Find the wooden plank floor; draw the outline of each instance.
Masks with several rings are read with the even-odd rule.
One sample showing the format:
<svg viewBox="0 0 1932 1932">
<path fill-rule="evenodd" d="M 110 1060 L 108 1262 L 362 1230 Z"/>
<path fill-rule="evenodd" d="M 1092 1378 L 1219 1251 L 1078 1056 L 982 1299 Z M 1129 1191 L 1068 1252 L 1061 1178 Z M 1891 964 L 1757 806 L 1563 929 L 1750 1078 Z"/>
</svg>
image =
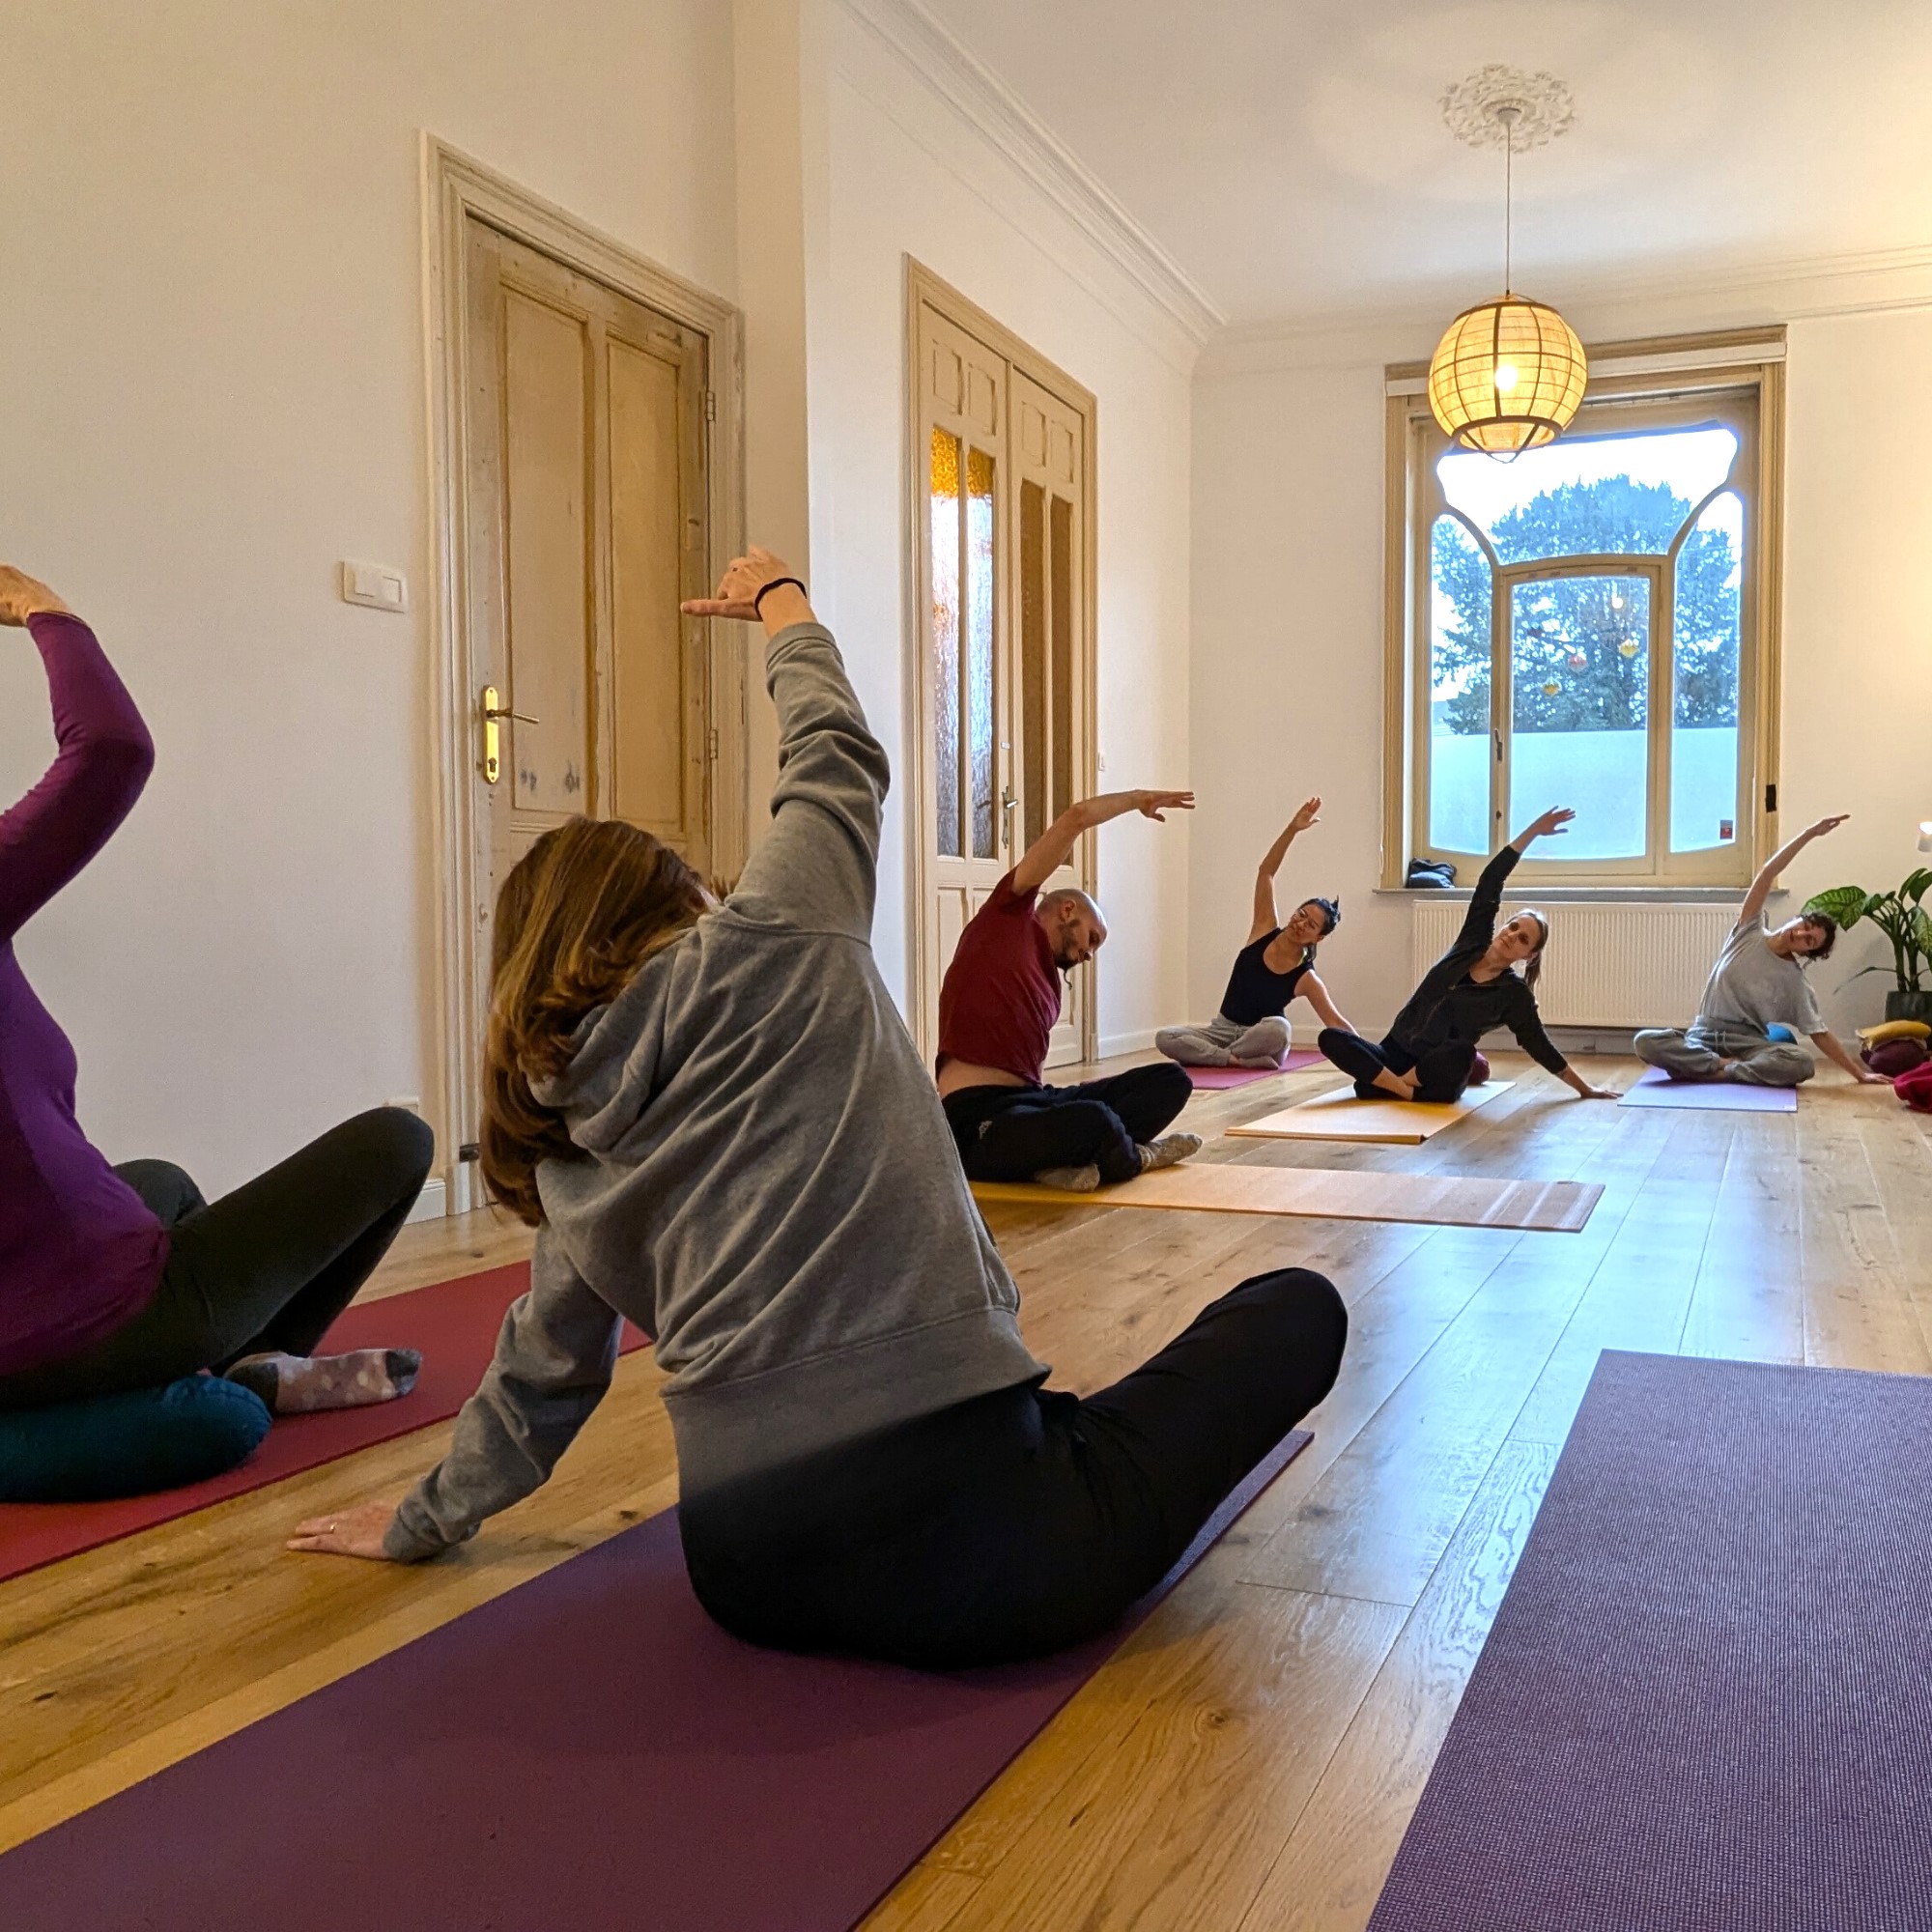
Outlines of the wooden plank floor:
<svg viewBox="0 0 1932 1932">
<path fill-rule="evenodd" d="M 1195 1097 L 1185 1123 L 1210 1137 L 1204 1160 L 1603 1182 L 1605 1193 L 1586 1231 L 1576 1235 L 1011 1205 L 986 1210 L 1024 1293 L 1027 1337 L 1065 1386 L 1099 1387 L 1165 1342 L 1213 1294 L 1267 1267 L 1306 1264 L 1333 1277 L 1351 1307 L 1350 1351 L 1307 1452 L 871 1918 L 868 1932 L 1197 1927 L 1211 1932 L 1355 1932 L 1363 1926 L 1516 1559 L 1599 1350 L 1611 1347 L 1932 1373 L 1932 1123 L 1833 1074 L 1806 1089 L 1796 1116 L 1628 1110 L 1578 1102 L 1522 1060 L 1503 1058 L 1513 1090 L 1452 1131 L 1416 1148 L 1217 1141 L 1218 1132 L 1333 1083 L 1321 1068 Z M 0 1586 L 0 1847 L 6 1847 L 574 1554 L 674 1500 L 676 1472 L 655 1368 L 646 1354 L 620 1363 L 615 1388 L 552 1483 L 447 1561 L 413 1572 L 285 1555 L 279 1538 L 298 1516 L 403 1488 L 442 1447 L 444 1425 Z M 526 1233 L 484 1215 L 407 1229 L 370 1297 L 521 1256 Z M 1634 1066 L 1600 1061 L 1591 1077 L 1628 1080 Z"/>
</svg>

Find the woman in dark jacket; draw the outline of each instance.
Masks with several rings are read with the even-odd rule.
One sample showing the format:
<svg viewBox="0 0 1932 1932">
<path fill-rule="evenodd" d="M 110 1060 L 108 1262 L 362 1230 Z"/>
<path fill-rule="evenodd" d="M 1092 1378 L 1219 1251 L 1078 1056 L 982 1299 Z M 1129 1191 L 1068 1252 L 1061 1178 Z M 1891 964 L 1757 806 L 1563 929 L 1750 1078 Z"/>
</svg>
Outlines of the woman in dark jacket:
<svg viewBox="0 0 1932 1932">
<path fill-rule="evenodd" d="M 1478 881 L 1459 937 L 1424 979 L 1379 1045 L 1339 1029 L 1323 1030 L 1317 1043 L 1327 1058 L 1355 1080 L 1358 1095 L 1453 1103 L 1467 1087 L 1482 1037 L 1498 1027 L 1507 1027 L 1532 1058 L 1585 1098 L 1615 1098 L 1614 1091 L 1594 1087 L 1575 1071 L 1548 1037 L 1538 1013 L 1534 990 L 1549 931 L 1543 914 L 1526 909 L 1497 927 L 1504 884 L 1532 839 L 1561 833 L 1576 813 L 1557 808 L 1542 815 L 1492 859 Z"/>
</svg>

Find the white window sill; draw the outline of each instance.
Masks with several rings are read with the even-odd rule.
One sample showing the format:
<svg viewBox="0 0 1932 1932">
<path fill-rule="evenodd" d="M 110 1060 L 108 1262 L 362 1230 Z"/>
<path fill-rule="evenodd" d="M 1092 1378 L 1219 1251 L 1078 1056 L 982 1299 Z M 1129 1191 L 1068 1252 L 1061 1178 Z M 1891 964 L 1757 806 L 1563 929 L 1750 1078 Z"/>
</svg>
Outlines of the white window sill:
<svg viewBox="0 0 1932 1932">
<path fill-rule="evenodd" d="M 1593 885 L 1577 883 L 1545 883 L 1519 875 L 1507 882 L 1504 898 L 1517 901 L 1529 898 L 1555 903 L 1633 904 L 1741 903 L 1748 890 L 1747 886 Z M 1460 885 L 1446 888 L 1374 888 L 1374 895 L 1398 899 L 1465 901 L 1473 896 L 1473 887 Z M 1787 889 L 1778 888 L 1771 895 L 1775 900 L 1790 896 Z"/>
</svg>

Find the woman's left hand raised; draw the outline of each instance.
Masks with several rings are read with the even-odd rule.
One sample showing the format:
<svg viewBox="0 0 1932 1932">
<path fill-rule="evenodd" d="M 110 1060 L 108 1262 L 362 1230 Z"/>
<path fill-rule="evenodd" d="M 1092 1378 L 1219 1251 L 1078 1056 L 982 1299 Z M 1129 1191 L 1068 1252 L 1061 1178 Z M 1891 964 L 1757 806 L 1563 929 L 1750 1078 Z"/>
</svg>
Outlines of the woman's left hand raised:
<svg viewBox="0 0 1932 1932">
<path fill-rule="evenodd" d="M 71 614 L 69 608 L 49 587 L 11 565 L 0 564 L 0 625 L 22 627 L 32 615 L 46 613 Z"/>
<path fill-rule="evenodd" d="M 1575 810 L 1564 808 L 1553 808 L 1537 818 L 1519 836 L 1521 841 L 1562 833 L 1577 815 Z"/>
<path fill-rule="evenodd" d="M 756 600 L 760 591 L 772 583 L 795 577 L 787 564 L 774 554 L 760 546 L 750 546 L 746 554 L 727 564 L 713 597 L 683 600 L 679 609 L 688 615 L 756 621 L 759 615 Z"/>
<path fill-rule="evenodd" d="M 374 1560 L 389 1560 L 384 1548 L 384 1535 L 395 1514 L 395 1504 L 384 1501 L 372 1501 L 301 1521 L 284 1546 L 293 1550 L 342 1555 Z"/>
</svg>

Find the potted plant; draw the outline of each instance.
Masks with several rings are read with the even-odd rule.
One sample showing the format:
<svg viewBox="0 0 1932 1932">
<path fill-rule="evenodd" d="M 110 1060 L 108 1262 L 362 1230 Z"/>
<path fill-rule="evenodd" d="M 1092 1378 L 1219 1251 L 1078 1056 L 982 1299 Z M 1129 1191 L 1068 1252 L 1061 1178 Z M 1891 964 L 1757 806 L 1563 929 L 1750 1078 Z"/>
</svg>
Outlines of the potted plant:
<svg viewBox="0 0 1932 1932">
<path fill-rule="evenodd" d="M 1843 930 L 1866 919 L 1881 928 L 1892 947 L 1896 989 L 1887 994 L 1885 1019 L 1915 1019 L 1932 1023 L 1932 992 L 1925 984 L 1928 969 L 1932 969 L 1932 918 L 1922 902 L 1932 884 L 1932 868 L 1919 868 L 1891 892 L 1869 895 L 1857 886 L 1843 886 L 1819 894 L 1807 901 L 1804 911 L 1829 915 Z M 1878 973 L 1886 968 L 1875 965 L 1861 970 Z"/>
</svg>

